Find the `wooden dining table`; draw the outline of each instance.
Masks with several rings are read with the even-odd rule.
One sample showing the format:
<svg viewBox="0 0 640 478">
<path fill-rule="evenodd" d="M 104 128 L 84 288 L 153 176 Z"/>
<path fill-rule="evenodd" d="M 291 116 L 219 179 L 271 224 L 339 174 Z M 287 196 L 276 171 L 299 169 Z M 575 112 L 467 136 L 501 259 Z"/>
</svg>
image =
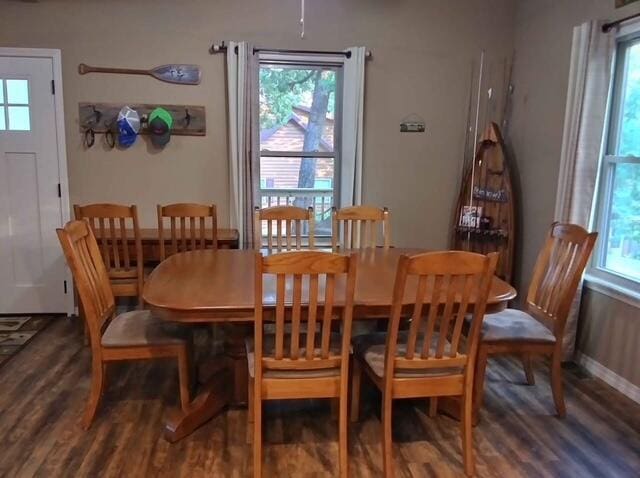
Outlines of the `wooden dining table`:
<svg viewBox="0 0 640 478">
<path fill-rule="evenodd" d="M 254 271 L 255 251 L 220 249 L 184 252 L 169 257 L 155 268 L 146 281 L 143 296 L 146 305 L 159 317 L 168 321 L 192 324 L 203 323 L 221 323 L 225 328 L 225 354 L 208 360 L 200 365 L 198 374 L 199 392 L 187 410 L 172 408 L 167 412 L 164 435 L 168 441 L 174 442 L 188 435 L 228 405 L 243 405 L 247 399 L 248 373 L 244 340 L 252 332 L 254 305 Z M 354 320 L 388 318 L 397 264 L 400 255 L 427 252 L 423 249 L 377 248 L 357 251 L 358 260 L 354 304 Z M 490 292 L 487 307 L 487 312 L 496 312 L 506 307 L 507 302 L 516 297 L 516 290 L 510 285 L 495 276 Z M 266 307 L 275 306 L 275 277 L 265 276 L 263 284 L 263 301 Z M 405 301 L 408 306 L 415 298 L 417 284 L 410 280 L 406 288 Z M 336 280 L 336 297 L 340 297 L 341 281 Z M 303 289 L 303 307 L 307 292 Z M 341 306 L 337 299 L 336 306 Z"/>
</svg>

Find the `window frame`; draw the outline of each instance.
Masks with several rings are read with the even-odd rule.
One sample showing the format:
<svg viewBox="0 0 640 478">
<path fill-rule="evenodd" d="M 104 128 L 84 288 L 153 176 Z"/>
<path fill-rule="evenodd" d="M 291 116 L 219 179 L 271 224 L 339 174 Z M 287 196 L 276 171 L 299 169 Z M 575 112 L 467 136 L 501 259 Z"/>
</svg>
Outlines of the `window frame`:
<svg viewBox="0 0 640 478">
<path fill-rule="evenodd" d="M 332 205 L 337 206 L 340 202 L 342 136 L 344 67 L 344 56 L 317 54 L 309 54 L 305 55 L 269 52 L 259 54 L 258 63 L 258 71 L 265 65 L 279 65 L 305 68 L 329 68 L 335 70 L 336 78 L 334 114 L 333 152 L 288 151 L 263 150 L 258 137 L 258 152 L 256 160 L 256 171 L 254 183 L 254 206 L 262 207 L 263 192 L 278 192 L 276 188 L 261 187 L 261 158 L 265 157 L 286 158 L 328 158 L 333 159 L 332 198 Z M 320 235 L 316 229 L 316 243 L 322 244 L 326 241 L 330 241 L 331 233 Z M 258 91 L 260 81 L 258 76 Z"/>
<path fill-rule="evenodd" d="M 621 29 L 616 40 L 616 49 L 607 115 L 605 121 L 605 131 L 601 159 L 598 166 L 597 188 L 591 222 L 591 227 L 601 232 L 586 275 L 587 284 L 593 289 L 635 305 L 640 305 L 640 280 L 606 267 L 607 247 L 609 243 L 609 227 L 616 168 L 620 164 L 640 164 L 640 156 L 622 156 L 618 154 L 627 76 L 627 53 L 630 48 L 640 44 L 640 23 Z"/>
</svg>

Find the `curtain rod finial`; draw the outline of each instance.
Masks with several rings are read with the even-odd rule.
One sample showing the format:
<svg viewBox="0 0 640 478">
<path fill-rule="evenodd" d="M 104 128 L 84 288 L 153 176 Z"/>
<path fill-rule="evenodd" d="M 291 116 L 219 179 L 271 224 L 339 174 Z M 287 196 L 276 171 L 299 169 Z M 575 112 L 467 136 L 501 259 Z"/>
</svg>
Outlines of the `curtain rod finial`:
<svg viewBox="0 0 640 478">
<path fill-rule="evenodd" d="M 226 51 L 227 47 L 227 46 L 223 40 L 220 44 L 213 43 L 209 49 L 209 53 L 212 54 L 220 53 Z"/>
</svg>

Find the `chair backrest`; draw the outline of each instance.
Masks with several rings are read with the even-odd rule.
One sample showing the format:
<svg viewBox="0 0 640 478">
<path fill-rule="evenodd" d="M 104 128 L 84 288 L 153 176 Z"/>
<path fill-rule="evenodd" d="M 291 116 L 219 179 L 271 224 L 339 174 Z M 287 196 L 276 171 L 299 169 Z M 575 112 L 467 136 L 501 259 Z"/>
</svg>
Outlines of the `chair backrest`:
<svg viewBox="0 0 640 478">
<path fill-rule="evenodd" d="M 92 204 L 83 206 L 74 205 L 74 212 L 76 220 L 85 219 L 89 224 L 98 243 L 107 272 L 111 279 L 129 279 L 138 277 L 141 289 L 143 281 L 143 254 L 136 205 L 129 206 L 112 204 Z M 135 257 L 131 257 L 129 242 L 132 238 L 134 242 Z M 132 230 L 134 237 L 130 236 Z"/>
<path fill-rule="evenodd" d="M 465 369 L 467 377 L 472 376 L 481 325 L 498 258 L 498 253 L 492 253 L 487 256 L 464 251 L 447 251 L 421 254 L 409 257 L 404 254 L 399 260 L 394 287 L 391 316 L 385 354 L 385 378 L 392 379 L 398 370 Z M 411 324 L 407 334 L 399 334 L 400 319 L 408 314 L 403 309 L 403 304 L 410 303 Z M 409 279 L 416 281 L 416 295 L 405 301 L 406 285 Z M 465 316 L 472 312 L 472 321 L 466 339 L 461 341 Z"/>
<path fill-rule="evenodd" d="M 57 229 L 57 234 L 65 256 L 72 273 L 79 298 L 82 304 L 85 318 L 88 326 L 91 342 L 93 348 L 99 347 L 104 324 L 113 317 L 115 310 L 115 304 L 114 297 L 105 265 L 94 234 L 86 220 L 69 221 L 64 228 Z"/>
<path fill-rule="evenodd" d="M 312 207 L 306 209 L 293 206 L 275 206 L 261 209 L 256 207 L 254 213 L 254 248 L 257 250 L 265 248 L 271 253 L 274 249 L 278 252 L 304 248 L 314 249 L 314 211 Z M 305 222 L 307 226 L 308 246 L 302 243 Z M 267 224 L 266 244 L 263 243 L 263 221 Z"/>
<path fill-rule="evenodd" d="M 317 251 L 295 251 L 265 256 L 256 251 L 255 270 L 255 376 L 259 377 L 263 370 L 315 370 L 348 366 L 357 256 L 349 256 Z M 263 301 L 263 283 L 271 278 L 266 275 L 275 275 L 275 308 L 265 309 Z M 333 321 L 340 321 L 342 326 L 341 350 L 339 355 L 331 351 L 331 333 Z M 263 346 L 264 326 L 266 322 L 272 324 L 275 315 L 275 343 L 272 349 Z M 305 318 L 307 326 L 306 334 L 301 333 L 301 324 Z M 286 322 L 290 322 L 290 334 L 286 332 Z"/>
<path fill-rule="evenodd" d="M 381 230 L 382 242 L 382 246 L 386 248 L 390 247 L 390 214 L 387 208 L 380 208 L 369 206 L 355 206 L 338 209 L 332 207 L 332 248 L 335 252 L 341 248 L 346 249 L 374 248 L 379 245 L 379 233 Z M 339 240 L 342 235 L 342 241 Z"/>
<path fill-rule="evenodd" d="M 544 245 L 537 259 L 527 297 L 526 304 L 527 311 L 553 329 L 556 336 L 561 336 L 579 283 L 594 246 L 597 236 L 596 232 L 590 233 L 578 225 L 558 223 L 552 224 Z"/>
<path fill-rule="evenodd" d="M 186 203 L 178 203 L 164 206 L 158 205 L 157 210 L 160 253 L 160 260 L 164 260 L 168 256 L 180 252 L 206 249 L 209 243 L 209 248 L 217 249 L 217 219 L 216 206 Z M 167 218 L 170 226 L 169 231 L 170 247 L 168 252 L 165 246 L 165 220 Z"/>
</svg>

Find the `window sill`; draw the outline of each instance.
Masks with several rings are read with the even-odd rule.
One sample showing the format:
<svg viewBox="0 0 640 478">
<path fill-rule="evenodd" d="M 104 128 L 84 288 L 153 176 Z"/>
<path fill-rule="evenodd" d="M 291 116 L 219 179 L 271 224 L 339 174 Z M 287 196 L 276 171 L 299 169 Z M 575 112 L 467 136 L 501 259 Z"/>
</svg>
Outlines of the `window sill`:
<svg viewBox="0 0 640 478">
<path fill-rule="evenodd" d="M 598 292 L 637 308 L 640 308 L 640 293 L 630 289 L 611 282 L 591 274 L 587 273 L 584 278 L 585 280 L 585 286 L 591 290 Z"/>
</svg>

